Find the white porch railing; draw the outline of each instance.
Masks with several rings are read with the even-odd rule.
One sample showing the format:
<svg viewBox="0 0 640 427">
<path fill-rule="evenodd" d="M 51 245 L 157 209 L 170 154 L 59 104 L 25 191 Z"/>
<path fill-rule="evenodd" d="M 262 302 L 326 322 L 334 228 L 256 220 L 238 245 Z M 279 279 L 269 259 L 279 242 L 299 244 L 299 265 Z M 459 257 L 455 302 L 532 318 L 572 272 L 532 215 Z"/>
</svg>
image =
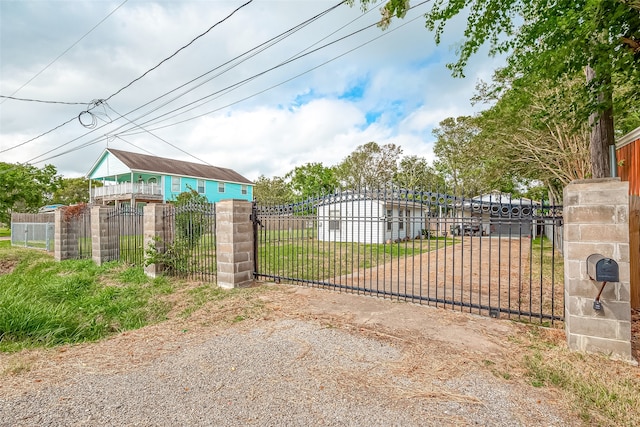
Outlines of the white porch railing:
<svg viewBox="0 0 640 427">
<path fill-rule="evenodd" d="M 92 198 L 97 198 L 113 196 L 128 195 L 134 194 L 135 195 L 141 195 L 162 196 L 161 186 L 154 183 L 150 184 L 146 183 L 129 183 L 125 183 L 113 185 L 108 185 L 101 187 L 96 187 L 92 189 Z"/>
</svg>

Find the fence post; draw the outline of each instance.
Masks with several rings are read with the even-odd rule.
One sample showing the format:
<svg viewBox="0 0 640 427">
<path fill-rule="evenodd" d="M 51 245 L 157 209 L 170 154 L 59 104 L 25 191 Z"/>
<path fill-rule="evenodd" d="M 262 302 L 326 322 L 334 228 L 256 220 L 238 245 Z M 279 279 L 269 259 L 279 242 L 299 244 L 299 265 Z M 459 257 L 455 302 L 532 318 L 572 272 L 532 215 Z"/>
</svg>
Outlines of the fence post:
<svg viewBox="0 0 640 427">
<path fill-rule="evenodd" d="M 601 353 L 634 363 L 631 351 L 631 323 L 629 245 L 629 206 L 628 183 L 615 178 L 576 180 L 564 188 L 564 232 L 565 322 L 566 335 L 569 348 L 573 350 Z M 598 282 L 590 278 L 587 272 L 587 257 L 593 254 L 600 254 L 617 262 L 619 269 L 619 281 L 614 283 Z M 600 310 L 593 303 L 602 287 Z"/>
<path fill-rule="evenodd" d="M 218 287 L 231 288 L 248 286 L 253 283 L 254 263 L 253 225 L 251 220 L 252 206 L 250 201 L 230 199 L 221 201 L 216 204 L 216 222 L 217 280 Z"/>
<path fill-rule="evenodd" d="M 92 259 L 98 266 L 110 260 L 109 253 L 112 248 L 110 244 L 110 237 L 108 231 L 108 215 L 109 207 L 93 206 L 91 209 L 91 224 L 92 246 Z"/>
<path fill-rule="evenodd" d="M 164 217 L 163 215 L 166 204 L 151 203 L 144 206 L 143 211 L 143 229 L 145 257 L 145 261 L 144 272 L 150 277 L 156 277 L 162 271 L 163 267 L 161 264 L 154 263 L 147 265 L 146 261 L 149 257 L 146 251 L 149 247 L 154 247 L 159 254 L 165 251 L 165 243 L 161 238 L 163 229 L 164 225 Z"/>
<path fill-rule="evenodd" d="M 68 221 L 65 214 L 68 207 L 61 207 L 55 210 L 54 215 L 55 232 L 54 233 L 54 256 L 55 260 L 60 261 L 68 259 L 74 259 L 78 258 L 79 250 L 78 234 L 73 226 L 72 222 Z"/>
</svg>

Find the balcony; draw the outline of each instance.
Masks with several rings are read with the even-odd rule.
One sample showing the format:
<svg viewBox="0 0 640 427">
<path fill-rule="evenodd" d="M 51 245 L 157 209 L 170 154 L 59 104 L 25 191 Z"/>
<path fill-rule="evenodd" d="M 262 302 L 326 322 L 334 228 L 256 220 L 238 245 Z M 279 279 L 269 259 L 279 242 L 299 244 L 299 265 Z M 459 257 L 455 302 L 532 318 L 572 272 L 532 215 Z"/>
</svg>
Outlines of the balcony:
<svg viewBox="0 0 640 427">
<path fill-rule="evenodd" d="M 146 183 L 132 183 L 128 182 L 114 185 L 106 185 L 102 187 L 96 187 L 91 189 L 91 200 L 97 203 L 105 203 L 113 201 L 148 202 L 163 202 L 163 193 L 160 185 L 155 183 L 150 184 Z"/>
</svg>

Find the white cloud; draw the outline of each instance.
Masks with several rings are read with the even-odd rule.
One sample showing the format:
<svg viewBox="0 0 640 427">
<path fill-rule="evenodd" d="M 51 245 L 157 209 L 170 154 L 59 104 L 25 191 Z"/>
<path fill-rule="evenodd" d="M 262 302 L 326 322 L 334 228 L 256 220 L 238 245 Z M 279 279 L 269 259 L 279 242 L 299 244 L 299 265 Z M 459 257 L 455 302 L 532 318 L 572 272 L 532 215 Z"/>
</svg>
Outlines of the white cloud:
<svg viewBox="0 0 640 427">
<path fill-rule="evenodd" d="M 500 62 L 479 54 L 469 63 L 467 80 L 453 79 L 444 64 L 454 59 L 449 47 L 462 32 L 448 27 L 443 47 L 436 47 L 423 24 L 424 6 L 393 26 L 407 25 L 394 32 L 371 29 L 261 76 L 183 116 L 165 121 L 162 125 L 217 110 L 209 115 L 153 132 L 199 158 L 215 165 L 232 168 L 254 180 L 261 174 L 282 176 L 296 166 L 319 161 L 328 166 L 338 163 L 358 146 L 371 141 L 400 144 L 406 155 L 413 154 L 432 160 L 432 128 L 445 118 L 474 112 L 469 102 L 478 76 L 486 79 Z M 175 2 L 128 2 L 16 96 L 31 98 L 70 101 L 88 101 L 109 96 L 241 5 L 240 1 L 209 2 L 193 1 Z M 121 115 L 218 66 L 337 2 L 311 0 L 290 2 L 264 1 L 252 3 L 108 102 Z M 117 6 L 119 2 L 72 1 L 46 2 L 0 2 L 0 94 L 9 95 Z M 379 19 L 376 9 L 323 42 L 318 41 L 359 16 L 361 9 L 342 6 L 322 19 L 159 110 L 158 101 L 126 117 L 140 123 L 275 66 L 292 55 L 358 29 Z M 111 125 L 100 126 L 91 133 L 75 121 L 18 149 L 0 153 L 0 161 L 24 162 L 56 147 L 62 147 L 40 159 L 92 142 L 88 147 L 48 160 L 67 176 L 84 175 L 106 144 L 126 150 L 140 150 L 112 136 L 135 126 L 118 119 Z M 0 107 L 0 151 L 27 140 L 79 114 L 85 107 L 5 101 Z M 189 160 L 188 156 L 147 133 L 128 135 L 122 138 L 158 155 Z M 363 95 L 354 99 L 338 99 L 346 90 L 364 83 Z M 337 57 L 380 35 L 378 39 L 343 56 Z M 374 123 L 366 123 L 371 114 L 378 118 Z M 464 25 L 464 19 L 451 25 Z M 332 62 L 313 70 L 327 60 Z"/>
</svg>

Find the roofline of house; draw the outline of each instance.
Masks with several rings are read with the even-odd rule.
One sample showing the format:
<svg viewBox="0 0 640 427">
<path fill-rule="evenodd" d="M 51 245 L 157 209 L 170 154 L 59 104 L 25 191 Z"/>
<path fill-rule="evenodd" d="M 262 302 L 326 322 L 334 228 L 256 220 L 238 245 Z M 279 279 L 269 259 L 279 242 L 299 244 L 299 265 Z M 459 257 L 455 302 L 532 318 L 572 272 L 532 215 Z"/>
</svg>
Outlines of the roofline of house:
<svg viewBox="0 0 640 427">
<path fill-rule="evenodd" d="M 632 131 L 623 136 L 619 138 L 615 145 L 616 145 L 616 149 L 619 149 L 637 140 L 640 140 L 640 126 Z"/>
<path fill-rule="evenodd" d="M 164 172 L 154 171 L 150 170 L 132 169 L 130 167 L 130 173 L 139 173 L 156 174 L 164 176 L 176 176 L 188 178 L 201 179 L 212 181 L 229 183 L 245 185 L 255 185 L 252 181 L 244 182 L 237 181 L 219 180 L 197 176 L 174 174 L 168 174 Z M 91 179 L 90 176 L 91 172 L 96 168 L 108 151 L 112 155 L 117 158 L 107 147 L 94 163 L 85 176 L 87 179 Z M 101 180 L 98 178 L 92 178 L 95 180 Z"/>
</svg>

